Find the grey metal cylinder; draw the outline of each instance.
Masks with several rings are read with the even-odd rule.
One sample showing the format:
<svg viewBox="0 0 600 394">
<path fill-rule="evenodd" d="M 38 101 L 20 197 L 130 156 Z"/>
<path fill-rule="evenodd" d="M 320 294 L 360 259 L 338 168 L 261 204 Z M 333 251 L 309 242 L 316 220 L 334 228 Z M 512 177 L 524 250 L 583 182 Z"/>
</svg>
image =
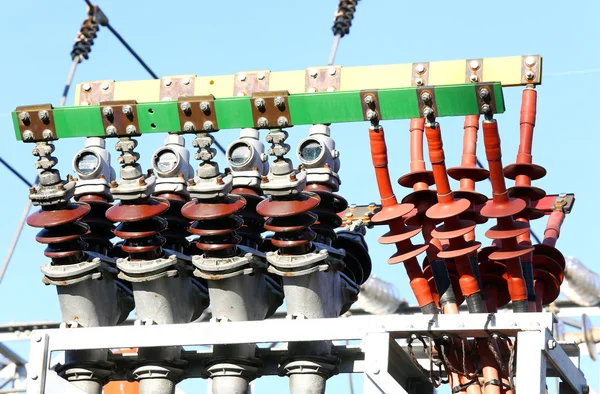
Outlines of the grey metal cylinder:
<svg viewBox="0 0 600 394">
<path fill-rule="evenodd" d="M 289 384 L 291 394 L 324 394 L 326 387 L 326 379 L 324 376 L 317 374 L 294 374 L 290 376 L 290 386 Z"/>
<path fill-rule="evenodd" d="M 214 377 L 212 380 L 212 394 L 244 394 L 248 393 L 249 387 L 249 383 L 246 379 L 242 377 L 228 376 L 221 376 L 219 377 Z"/>
<path fill-rule="evenodd" d="M 167 394 L 175 392 L 175 383 L 169 379 L 163 378 L 154 378 L 150 379 L 144 379 L 140 381 L 139 390 L 139 394 Z"/>
</svg>

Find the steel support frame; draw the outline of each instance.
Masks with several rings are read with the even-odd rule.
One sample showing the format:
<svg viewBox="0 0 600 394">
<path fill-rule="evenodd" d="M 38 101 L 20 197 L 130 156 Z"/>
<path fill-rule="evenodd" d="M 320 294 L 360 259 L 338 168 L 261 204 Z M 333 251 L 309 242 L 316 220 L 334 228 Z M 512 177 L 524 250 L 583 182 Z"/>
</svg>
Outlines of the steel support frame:
<svg viewBox="0 0 600 394">
<path fill-rule="evenodd" d="M 365 373 L 364 393 L 425 393 L 434 391 L 426 377 L 420 373 L 396 340 L 409 338 L 413 334 L 436 337 L 446 334 L 455 334 L 464 337 L 486 337 L 493 332 L 517 338 L 517 384 L 521 392 L 545 394 L 546 365 L 570 388 L 570 393 L 586 394 L 586 381 L 582 373 L 552 336 L 551 331 L 555 318 L 551 313 L 501 313 L 496 315 L 480 314 L 440 315 L 413 315 L 361 316 L 333 319 L 309 319 L 297 320 L 285 319 L 245 322 L 212 322 L 166 325 L 139 325 L 129 326 L 35 330 L 32 335 L 29 365 L 28 394 L 38 394 L 54 392 L 75 393 L 80 392 L 49 369 L 49 360 L 52 352 L 68 350 L 160 346 L 191 346 L 221 344 L 262 343 L 326 340 L 338 341 L 361 340 L 360 350 L 339 346 L 341 359 L 340 372 Z M 265 368 L 263 375 L 277 375 L 277 368 Z M 528 378 L 518 380 L 520 375 Z"/>
</svg>

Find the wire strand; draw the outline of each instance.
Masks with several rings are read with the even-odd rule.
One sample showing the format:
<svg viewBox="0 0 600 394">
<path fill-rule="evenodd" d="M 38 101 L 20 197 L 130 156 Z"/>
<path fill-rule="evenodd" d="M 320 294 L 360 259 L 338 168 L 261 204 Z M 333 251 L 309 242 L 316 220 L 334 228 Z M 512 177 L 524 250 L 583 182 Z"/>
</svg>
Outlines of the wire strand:
<svg viewBox="0 0 600 394">
<path fill-rule="evenodd" d="M 158 77 L 149 67 L 135 51 L 131 47 L 123 38 L 112 26 L 111 24 L 107 24 L 106 26 L 113 34 L 138 61 L 151 76 L 155 79 L 159 79 Z"/>
<path fill-rule="evenodd" d="M 27 180 L 24 176 L 8 163 L 2 158 L 0 156 L 0 163 L 1 163 L 10 171 L 22 181 L 29 187 L 33 187 L 33 184 Z"/>
</svg>

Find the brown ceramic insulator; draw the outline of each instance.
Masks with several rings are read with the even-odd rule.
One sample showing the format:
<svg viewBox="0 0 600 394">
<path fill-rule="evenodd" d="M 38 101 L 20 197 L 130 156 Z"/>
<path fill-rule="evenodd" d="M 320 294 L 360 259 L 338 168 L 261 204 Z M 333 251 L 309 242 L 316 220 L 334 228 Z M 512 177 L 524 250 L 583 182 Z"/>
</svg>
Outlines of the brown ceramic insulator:
<svg viewBox="0 0 600 394">
<path fill-rule="evenodd" d="M 106 212 L 112 205 L 104 197 L 97 195 L 83 195 L 77 198 L 77 201 L 87 203 L 90 207 L 90 212 L 80 220 L 89 226 L 89 231 L 81 237 L 88 245 L 87 250 L 105 255 L 112 256 L 113 245 L 111 241 L 114 236 L 113 232 L 115 228 L 113 224 L 106 217 Z"/>
<path fill-rule="evenodd" d="M 189 230 L 193 234 L 199 236 L 195 241 L 196 247 L 202 251 L 206 257 L 217 257 L 222 258 L 235 256 L 237 253 L 237 245 L 242 241 L 235 231 L 241 227 L 243 220 L 235 214 L 239 212 L 246 206 L 246 200 L 242 197 L 237 195 L 229 194 L 223 197 L 212 199 L 194 199 L 185 204 L 181 210 L 183 216 L 194 221 Z"/>
<path fill-rule="evenodd" d="M 313 192 L 318 195 L 321 200 L 319 204 L 313 211 L 317 215 L 318 219 L 311 228 L 317 235 L 316 241 L 331 246 L 336 237 L 335 231 L 342 223 L 342 219 L 337 213 L 344 211 L 348 206 L 347 201 L 341 196 L 332 192 L 328 186 L 317 184 L 309 184 L 305 189 L 305 191 Z"/>
<path fill-rule="evenodd" d="M 417 299 L 419 306 L 424 307 L 433 304 L 433 298 L 427 281 L 424 276 L 416 257 L 427 249 L 428 245 L 413 245 L 410 239 L 421 232 L 419 227 L 409 227 L 404 224 L 402 217 L 413 210 L 414 204 L 398 204 L 397 200 L 393 191 L 389 174 L 387 149 L 383 127 L 370 126 L 369 135 L 372 159 L 376 174 L 376 178 L 381 199 L 382 209 L 372 217 L 372 222 L 382 224 L 386 222 L 391 230 L 380 238 L 380 243 L 388 244 L 393 243 L 398 251 L 388 260 L 388 264 L 394 264 L 403 262 L 409 278 L 411 287 Z"/>
<path fill-rule="evenodd" d="M 48 245 L 44 252 L 45 256 L 51 259 L 53 264 L 58 265 L 78 263 L 85 259 L 84 251 L 88 245 L 80 238 L 89 231 L 89 226 L 79 221 L 82 218 L 90 212 L 90 205 L 83 203 L 69 203 L 65 205 L 43 207 L 31 215 L 27 219 L 27 224 L 33 227 L 40 228 L 44 228 L 36 235 L 36 241 L 40 243 Z"/>
<path fill-rule="evenodd" d="M 246 201 L 246 206 L 237 214 L 242 218 L 243 222 L 242 226 L 236 231 L 242 238 L 242 244 L 253 248 L 258 249 L 262 239 L 261 235 L 264 231 L 264 227 L 265 218 L 257 213 L 256 210 L 257 205 L 264 199 L 256 190 L 244 187 L 238 187 L 233 189 L 231 193 L 242 196 Z"/>
<path fill-rule="evenodd" d="M 164 237 L 159 233 L 166 228 L 167 222 L 159 217 L 169 209 L 169 203 L 167 200 L 151 197 L 134 200 L 123 200 L 106 211 L 106 216 L 108 220 L 120 223 L 115 230 L 114 234 L 124 240 L 121 246 L 122 251 L 130 255 L 131 260 L 155 260 L 163 255 L 162 247 L 166 241 Z"/>
<path fill-rule="evenodd" d="M 311 252 L 313 248 L 312 242 L 317 235 L 310 228 L 318 219 L 317 215 L 311 212 L 315 208 L 320 204 L 320 198 L 316 193 L 303 192 L 290 199 L 280 199 L 276 197 L 271 197 L 260 202 L 256 208 L 257 213 L 264 217 L 268 218 L 264 226 L 266 230 L 271 231 L 275 233 L 271 241 L 273 245 L 279 249 L 281 254 L 286 255 L 299 255 Z"/>
<path fill-rule="evenodd" d="M 486 304 L 490 313 L 495 313 L 499 307 L 502 307 L 510 302 L 510 296 L 505 278 L 506 272 L 506 267 L 503 263 L 489 259 L 489 255 L 499 249 L 493 246 L 480 249 L 478 253 L 478 258 L 482 284 L 485 296 Z"/>
<path fill-rule="evenodd" d="M 548 305 L 558 298 L 560 291 L 560 283 L 556 276 L 549 272 L 541 269 L 534 268 L 533 272 L 534 276 L 534 282 L 536 298 L 536 308 L 538 312 L 543 311 L 543 305 Z"/>
<path fill-rule="evenodd" d="M 182 216 L 181 211 L 182 207 L 186 204 L 187 199 L 177 194 L 171 193 L 156 194 L 157 197 L 165 199 L 169 202 L 169 209 L 160 216 L 167 221 L 167 228 L 160 233 L 166 240 L 164 247 L 175 251 L 182 252 L 187 248 L 189 243 L 186 238 L 190 234 L 188 230 L 190 223 L 186 218 Z"/>
</svg>

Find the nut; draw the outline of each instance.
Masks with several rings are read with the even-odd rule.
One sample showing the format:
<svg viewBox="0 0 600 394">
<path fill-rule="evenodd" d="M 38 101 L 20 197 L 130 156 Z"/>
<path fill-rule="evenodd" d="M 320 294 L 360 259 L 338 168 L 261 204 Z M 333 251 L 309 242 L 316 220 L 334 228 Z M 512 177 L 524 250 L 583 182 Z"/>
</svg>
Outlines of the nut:
<svg viewBox="0 0 600 394">
<path fill-rule="evenodd" d="M 109 136 L 113 136 L 117 134 L 117 128 L 115 126 L 111 125 L 109 125 L 106 129 L 106 134 Z"/>
<path fill-rule="evenodd" d="M 470 63 L 470 67 L 472 70 L 476 70 L 479 69 L 480 65 L 480 62 L 476 60 L 472 60 Z"/>
<path fill-rule="evenodd" d="M 28 130 L 25 130 L 23 133 L 23 140 L 25 141 L 29 141 L 33 140 L 34 136 L 32 131 Z"/>
<path fill-rule="evenodd" d="M 203 123 L 203 130 L 208 131 L 213 131 L 214 129 L 214 125 L 212 121 L 211 121 L 208 120 Z"/>
<path fill-rule="evenodd" d="M 525 62 L 526 66 L 531 67 L 535 65 L 536 63 L 536 58 L 533 56 L 527 56 L 525 60 Z"/>
<path fill-rule="evenodd" d="M 108 106 L 107 107 L 103 107 L 102 112 L 105 117 L 111 117 L 114 115 L 114 111 L 112 107 Z"/>
<path fill-rule="evenodd" d="M 242 73 L 238 74 L 238 79 L 241 83 L 242 82 L 246 81 L 247 77 L 245 73 Z"/>
<path fill-rule="evenodd" d="M 421 95 L 421 100 L 425 102 L 430 102 L 432 98 L 431 94 L 428 92 L 423 92 Z"/>
<path fill-rule="evenodd" d="M 263 72 L 258 72 L 257 75 L 257 79 L 260 80 L 264 80 L 265 77 L 265 73 Z"/>
<path fill-rule="evenodd" d="M 368 110 L 366 114 L 366 119 L 370 121 L 378 118 L 378 116 L 376 112 L 372 110 Z"/>
<path fill-rule="evenodd" d="M 28 112 L 20 112 L 19 115 L 19 119 L 24 123 L 28 123 L 30 121 L 30 117 Z"/>
<path fill-rule="evenodd" d="M 415 68 L 416 72 L 419 74 L 423 74 L 426 70 L 426 66 L 423 64 L 418 64 Z"/>
<path fill-rule="evenodd" d="M 287 118 L 285 116 L 281 116 L 277 118 L 277 123 L 279 127 L 287 127 L 289 123 Z"/>
<path fill-rule="evenodd" d="M 164 86 L 168 87 L 172 85 L 173 81 L 169 78 L 165 78 L 163 82 L 164 84 Z"/>
<path fill-rule="evenodd" d="M 533 80 L 535 77 L 535 73 L 532 71 L 528 71 L 525 76 L 527 80 Z"/>
<path fill-rule="evenodd" d="M 337 71 L 334 67 L 330 67 L 328 70 L 328 74 L 331 76 L 335 76 Z"/>
<path fill-rule="evenodd" d="M 471 82 L 478 82 L 478 76 L 474 74 L 469 77 L 471 78 L 469 78 Z"/>
<path fill-rule="evenodd" d="M 132 135 L 130 134 L 135 134 L 136 132 L 137 131 L 135 126 L 133 125 L 128 125 L 126 128 L 126 133 Z"/>
<path fill-rule="evenodd" d="M 183 126 L 184 131 L 189 132 L 193 131 L 195 130 L 195 126 L 193 122 L 189 121 L 188 121 L 184 123 L 184 128 Z"/>
<path fill-rule="evenodd" d="M 188 113 L 191 111 L 191 105 L 189 102 L 185 101 L 180 103 L 180 108 L 183 112 L 187 114 Z"/>
<path fill-rule="evenodd" d="M 201 110 L 206 113 L 210 111 L 210 102 L 206 101 L 201 101 L 199 105 Z"/>
<path fill-rule="evenodd" d="M 191 79 L 188 77 L 186 77 L 182 79 L 182 84 L 187 86 L 188 85 L 191 83 Z"/>
<path fill-rule="evenodd" d="M 122 111 L 124 115 L 129 116 L 133 114 L 133 110 L 131 106 L 129 105 L 125 105 L 122 107 Z"/>
<path fill-rule="evenodd" d="M 258 98 L 254 100 L 254 103 L 257 109 L 262 110 L 265 108 L 265 100 L 262 98 Z"/>
<path fill-rule="evenodd" d="M 315 69 L 310 69 L 309 72 L 310 77 L 314 79 L 316 79 L 318 75 L 318 71 Z"/>
<path fill-rule="evenodd" d="M 101 88 L 101 89 L 106 91 L 107 90 L 108 90 L 110 86 L 109 83 L 106 82 L 102 83 Z"/>
<path fill-rule="evenodd" d="M 49 115 L 48 111 L 44 110 L 40 110 L 38 113 L 38 117 L 44 122 L 47 122 L 49 119 Z"/>
<path fill-rule="evenodd" d="M 364 97 L 364 103 L 368 105 L 372 105 L 374 102 L 374 98 L 373 96 L 369 94 Z"/>
<path fill-rule="evenodd" d="M 269 126 L 269 124 L 268 120 L 264 117 L 260 117 L 257 121 L 257 126 L 261 128 L 265 128 Z"/>
<path fill-rule="evenodd" d="M 419 86 L 425 85 L 424 84 L 424 80 L 421 78 L 416 78 L 415 83 Z"/>
<path fill-rule="evenodd" d="M 484 99 L 489 97 L 490 93 L 488 89 L 484 88 L 482 88 L 479 92 L 480 97 Z"/>
<path fill-rule="evenodd" d="M 84 83 L 82 87 L 83 87 L 84 91 L 90 91 L 92 87 L 90 83 Z"/>
<path fill-rule="evenodd" d="M 53 134 L 51 130 L 47 129 L 45 129 L 42 133 L 43 138 L 48 140 L 53 138 Z"/>
<path fill-rule="evenodd" d="M 285 101 L 283 97 L 279 96 L 276 96 L 274 100 L 274 104 L 280 109 L 283 109 L 281 108 L 285 107 Z"/>
</svg>

